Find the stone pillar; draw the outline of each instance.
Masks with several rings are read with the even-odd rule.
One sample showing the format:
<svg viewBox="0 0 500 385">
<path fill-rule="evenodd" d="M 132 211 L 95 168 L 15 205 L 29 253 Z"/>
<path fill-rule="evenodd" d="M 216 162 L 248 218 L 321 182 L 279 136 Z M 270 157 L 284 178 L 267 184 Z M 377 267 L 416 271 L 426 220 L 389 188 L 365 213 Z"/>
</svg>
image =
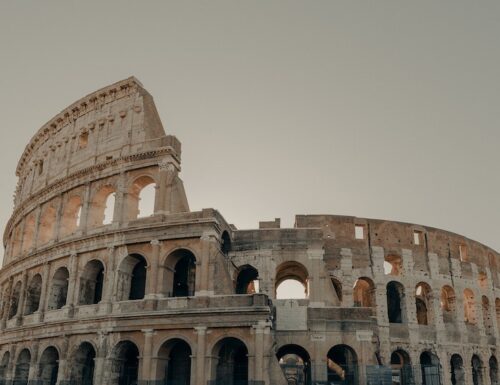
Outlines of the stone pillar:
<svg viewBox="0 0 500 385">
<path fill-rule="evenodd" d="M 177 163 L 173 161 L 173 158 L 167 158 L 162 160 L 159 164 L 159 182 L 157 187 L 154 212 L 156 214 L 167 214 L 171 212 L 172 188 L 172 184 L 179 171 L 180 167 Z"/>
<path fill-rule="evenodd" d="M 258 381 L 263 381 L 264 371 L 263 358 L 264 360 L 264 331 L 266 327 L 265 321 L 259 321 L 257 325 L 253 325 L 255 346 L 254 349 L 254 373 L 253 380 Z"/>
<path fill-rule="evenodd" d="M 194 385 L 206 385 L 206 377 L 205 379 L 206 371 L 205 367 L 206 361 L 206 337 L 207 329 L 204 325 L 199 327 L 194 327 L 197 334 L 197 340 L 196 363 L 196 372 Z"/>
<path fill-rule="evenodd" d="M 40 226 L 41 212 L 41 207 L 39 204 L 36 209 L 35 220 L 35 226 L 33 238 L 32 246 L 34 249 L 38 243 L 38 238 Z"/>
<path fill-rule="evenodd" d="M 307 252 L 308 257 L 311 268 L 309 272 L 309 306 L 314 307 L 324 307 L 325 305 L 324 299 L 325 285 L 325 270 L 323 262 L 324 250 L 323 248 L 309 248 Z"/>
<path fill-rule="evenodd" d="M 85 185 L 84 197 L 82 207 L 80 218 L 80 224 L 79 229 L 80 227 L 82 234 L 86 234 L 88 222 L 90 206 L 91 192 L 90 183 L 87 182 Z"/>
<path fill-rule="evenodd" d="M 200 265 L 197 264 L 197 270 L 200 266 L 200 271 L 196 272 L 196 276 L 200 275 L 200 280 L 196 279 L 195 296 L 210 296 L 214 294 L 213 290 L 209 290 L 209 279 L 210 281 L 209 272 L 212 255 L 218 252 L 218 243 L 217 234 L 213 231 L 204 231 L 200 239 L 201 246 L 200 261 Z"/>
<path fill-rule="evenodd" d="M 126 209 L 127 211 L 126 202 L 127 193 L 126 182 L 126 176 L 124 172 L 122 172 L 118 179 L 115 196 L 115 202 L 113 214 L 113 226 L 120 227 L 123 222 L 127 220 L 126 215 Z"/>
<path fill-rule="evenodd" d="M 111 246 L 107 248 L 108 261 L 106 270 L 105 283 L 102 300 L 103 305 L 107 307 L 107 311 L 108 313 L 112 311 L 112 299 L 114 284 L 116 278 L 115 269 L 115 247 Z"/>
<path fill-rule="evenodd" d="M 149 271 L 147 275 L 146 292 L 145 299 L 154 299 L 158 297 L 157 289 L 157 285 L 159 272 L 159 265 L 161 242 L 155 239 L 150 242 L 152 251 L 151 256 L 150 262 Z"/>
<path fill-rule="evenodd" d="M 22 276 L 22 281 L 21 288 L 19 296 L 17 312 L 15 318 L 16 316 L 16 322 L 17 326 L 22 324 L 22 319 L 24 311 L 24 306 L 26 294 L 27 278 L 27 270 L 24 270 Z"/>
<path fill-rule="evenodd" d="M 63 204 L 63 199 L 61 194 L 58 198 L 58 200 L 56 210 L 56 217 L 54 229 L 53 239 L 54 241 L 58 241 L 59 239 L 61 224 L 64 209 Z"/>
<path fill-rule="evenodd" d="M 94 385 L 106 385 L 104 381 L 105 374 L 105 370 L 110 370 L 110 367 L 105 367 L 106 358 L 107 354 L 107 342 L 108 338 L 106 332 L 99 332 L 99 343 L 96 354 L 95 362 L 94 381 Z"/>
<path fill-rule="evenodd" d="M 346 248 L 342 248 L 340 253 L 341 255 L 341 271 L 343 272 L 342 289 L 342 307 L 353 307 L 354 303 L 353 296 L 353 283 L 354 285 L 352 274 L 352 253 L 351 249 Z"/>
<path fill-rule="evenodd" d="M 32 343 L 31 348 L 31 358 L 29 372 L 28 378 L 29 382 L 31 382 L 37 379 L 39 368 L 39 341 L 36 340 Z"/>
<path fill-rule="evenodd" d="M 13 379 L 15 375 L 15 363 L 16 349 L 16 345 L 11 345 L 9 348 L 10 358 L 7 366 L 6 373 L 6 384 L 10 384 L 9 380 Z"/>
<path fill-rule="evenodd" d="M 60 346 L 61 352 L 59 359 L 59 364 L 57 380 L 57 385 L 63 385 L 66 381 L 70 379 L 70 375 L 68 365 L 68 361 L 70 360 L 69 353 L 69 341 L 68 337 L 64 336 L 62 342 Z M 99 384 L 94 384 L 97 385 Z"/>
<path fill-rule="evenodd" d="M 6 325 L 8 318 L 12 301 L 13 280 L 13 277 L 11 276 L 8 282 L 8 286 L 6 290 L 7 296 L 4 300 L 5 304 L 4 302 L 3 316 L 1 321 L 1 325 L 0 325 L 2 330 L 6 328 Z"/>
<path fill-rule="evenodd" d="M 139 380 L 153 380 L 155 379 L 151 372 L 152 366 L 152 353 L 153 345 L 154 329 L 144 329 L 142 331 L 144 335 L 144 347 L 142 357 L 142 365 L 140 369 L 140 373 Z"/>
<path fill-rule="evenodd" d="M 76 301 L 77 295 L 77 290 L 76 285 L 77 287 L 78 269 L 78 258 L 76 253 L 72 253 L 70 257 L 69 266 L 69 276 L 68 285 L 67 298 L 66 305 L 62 308 L 66 309 L 67 315 L 72 318 L 73 312 Z"/>
<path fill-rule="evenodd" d="M 44 318 L 44 314 L 46 310 L 47 301 L 48 293 L 48 288 L 50 277 L 49 278 L 50 270 L 50 264 L 46 261 L 43 266 L 42 277 L 42 285 L 40 297 L 40 301 L 38 311 L 38 322 L 42 322 Z"/>
</svg>

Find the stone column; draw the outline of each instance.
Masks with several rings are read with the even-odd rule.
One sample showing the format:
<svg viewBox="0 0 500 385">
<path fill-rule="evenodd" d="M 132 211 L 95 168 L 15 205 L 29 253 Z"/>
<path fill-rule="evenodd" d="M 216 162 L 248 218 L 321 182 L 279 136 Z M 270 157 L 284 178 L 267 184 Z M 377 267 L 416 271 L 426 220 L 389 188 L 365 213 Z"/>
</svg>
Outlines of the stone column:
<svg viewBox="0 0 500 385">
<path fill-rule="evenodd" d="M 204 231 L 200 239 L 201 246 L 200 261 L 200 265 L 196 265 L 200 267 L 200 271 L 197 271 L 197 276 L 200 275 L 200 279 L 196 281 L 195 296 L 209 296 L 214 294 L 213 290 L 208 289 L 210 285 L 209 282 L 210 278 L 209 275 L 209 271 L 211 260 L 212 255 L 216 253 L 218 248 L 218 242 L 217 235 L 215 231 Z"/>
<path fill-rule="evenodd" d="M 263 361 L 264 355 L 264 331 L 266 326 L 265 321 L 259 321 L 257 325 L 253 325 L 255 346 L 254 349 L 254 374 L 253 379 L 256 381 L 263 381 L 264 369 Z"/>
<path fill-rule="evenodd" d="M 17 312 L 15 318 L 16 316 L 16 323 L 18 326 L 22 324 L 22 319 L 24 311 L 24 306 L 26 294 L 27 278 L 27 270 L 24 270 L 22 276 L 22 281 L 21 288 L 19 296 Z"/>
<path fill-rule="evenodd" d="M 146 292 L 145 299 L 154 299 L 158 297 L 157 288 L 158 277 L 159 271 L 159 265 L 161 242 L 155 239 L 150 242 L 152 251 L 151 256 L 150 262 L 149 271 L 147 275 Z"/>
<path fill-rule="evenodd" d="M 33 237 L 32 247 L 35 248 L 38 243 L 38 238 L 40 226 L 41 212 L 41 207 L 39 204 L 36 209 L 35 220 L 35 227 Z"/>
<path fill-rule="evenodd" d="M 115 246 L 111 246 L 107 248 L 108 261 L 106 270 L 105 283 L 103 292 L 102 303 L 107 308 L 106 312 L 112 312 L 112 299 L 114 284 L 116 278 L 115 269 Z"/>
<path fill-rule="evenodd" d="M 85 185 L 85 188 L 83 196 L 84 196 L 81 213 L 80 216 L 80 225 L 79 227 L 82 234 L 86 234 L 87 230 L 88 220 L 89 216 L 91 193 L 90 183 L 87 182 Z"/>
<path fill-rule="evenodd" d="M 13 379 L 15 375 L 15 361 L 16 349 L 16 345 L 11 345 L 9 348 L 10 357 L 8 365 L 6 371 L 6 384 L 10 384 L 9 380 Z"/>
<path fill-rule="evenodd" d="M 61 385 L 65 383 L 70 377 L 68 365 L 68 361 L 70 360 L 69 353 L 69 340 L 67 336 L 63 336 L 63 340 L 60 347 L 61 351 L 61 354 L 59 358 L 59 364 L 57 380 L 57 385 Z"/>
<path fill-rule="evenodd" d="M 152 353 L 153 345 L 154 329 L 144 329 L 142 331 L 144 335 L 144 347 L 142 357 L 142 365 L 140 371 L 140 375 L 139 380 L 153 380 L 154 378 L 151 372 L 152 362 Z"/>
<path fill-rule="evenodd" d="M 7 298 L 5 298 L 6 303 L 4 304 L 3 315 L 2 320 L 0 325 L 2 330 L 6 328 L 6 326 L 10 310 L 10 307 L 12 303 L 13 278 L 12 276 L 11 276 L 8 282 L 8 286 L 6 291 L 7 295 Z"/>
<path fill-rule="evenodd" d="M 126 208 L 127 210 L 126 203 L 127 192 L 126 183 L 126 176 L 123 171 L 118 178 L 115 196 L 115 202 L 113 214 L 113 226 L 120 227 L 123 222 L 127 220 L 126 215 Z"/>
<path fill-rule="evenodd" d="M 61 223 L 63 215 L 64 208 L 63 205 L 63 199 L 62 195 L 59 195 L 57 204 L 56 213 L 56 217 L 54 229 L 53 239 L 54 241 L 58 241 L 59 239 Z"/>
<path fill-rule="evenodd" d="M 42 286 L 41 290 L 39 307 L 37 313 L 38 311 L 38 322 L 42 322 L 44 318 L 44 314 L 46 310 L 48 291 L 50 268 L 50 264 L 46 261 L 43 266 L 42 279 Z"/>
<path fill-rule="evenodd" d="M 107 354 L 107 342 L 108 338 L 106 332 L 99 332 L 99 343 L 96 354 L 95 362 L 94 381 L 94 385 L 106 385 L 104 381 L 105 370 L 109 370 L 112 368 L 105 367 L 105 363 Z"/>
<path fill-rule="evenodd" d="M 206 337 L 207 329 L 204 325 L 199 327 L 195 327 L 195 330 L 198 336 L 197 339 L 196 364 L 195 385 L 206 385 L 207 378 L 205 378 L 206 372 L 205 368 L 206 360 Z"/>
<path fill-rule="evenodd" d="M 31 356 L 29 372 L 28 378 L 29 382 L 31 382 L 37 379 L 39 368 L 39 341 L 36 340 L 32 343 L 31 348 Z"/>
<path fill-rule="evenodd" d="M 353 296 L 353 283 L 354 285 L 352 274 L 352 250 L 348 248 L 342 248 L 340 253 L 341 255 L 341 271 L 343 272 L 342 289 L 342 300 L 341 307 L 353 307 L 354 303 Z"/>
<path fill-rule="evenodd" d="M 159 164 L 159 182 L 157 187 L 154 212 L 156 214 L 167 214 L 171 212 L 172 183 L 177 175 L 180 168 L 177 162 L 173 162 L 173 158 L 169 157 L 170 158 L 163 159 Z"/>
<path fill-rule="evenodd" d="M 324 248 L 309 248 L 307 252 L 309 263 L 311 267 L 311 271 L 309 273 L 309 306 L 314 307 L 324 307 L 325 303 L 323 299 L 324 298 L 325 278 L 325 270 L 323 264 Z"/>
<path fill-rule="evenodd" d="M 76 302 L 77 292 L 76 285 L 77 287 L 78 267 L 78 258 L 76 253 L 72 253 L 70 257 L 69 268 L 69 276 L 68 285 L 67 298 L 66 305 L 62 308 L 66 309 L 67 315 L 68 317 L 72 317 L 74 308 Z"/>
</svg>

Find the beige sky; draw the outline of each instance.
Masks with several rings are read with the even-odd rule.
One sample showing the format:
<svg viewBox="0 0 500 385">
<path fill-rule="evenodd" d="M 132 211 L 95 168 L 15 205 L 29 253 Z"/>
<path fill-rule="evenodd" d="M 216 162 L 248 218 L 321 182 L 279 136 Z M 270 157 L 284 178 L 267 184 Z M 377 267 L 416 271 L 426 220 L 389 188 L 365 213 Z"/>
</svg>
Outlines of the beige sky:
<svg viewBox="0 0 500 385">
<path fill-rule="evenodd" d="M 16 180 L 14 170 L 25 145 L 38 128 L 62 109 L 91 91 L 134 74 L 154 96 L 167 132 L 176 135 L 183 143 L 183 177 L 192 210 L 213 206 L 240 228 L 256 227 L 258 221 L 281 217 L 284 225 L 292 226 L 294 214 L 321 213 L 340 214 L 408 221 L 458 232 L 500 250 L 500 117 L 500 2 L 496 1 L 270 1 L 57 1 L 1 0 L 0 5 L 0 111 L 2 116 L 0 221 L 3 227 L 10 215 Z"/>
</svg>

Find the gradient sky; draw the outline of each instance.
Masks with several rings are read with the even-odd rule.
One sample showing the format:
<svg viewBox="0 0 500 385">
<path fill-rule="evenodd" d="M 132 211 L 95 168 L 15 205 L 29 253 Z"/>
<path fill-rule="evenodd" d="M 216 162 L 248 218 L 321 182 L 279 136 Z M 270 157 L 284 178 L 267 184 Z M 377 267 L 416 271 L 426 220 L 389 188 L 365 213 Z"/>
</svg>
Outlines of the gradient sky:
<svg viewBox="0 0 500 385">
<path fill-rule="evenodd" d="M 258 1 L 33 1 L 1 0 L 0 5 L 0 110 L 2 119 L 0 224 L 5 225 L 11 213 L 16 164 L 30 138 L 43 124 L 67 106 L 92 91 L 134 74 L 153 95 L 167 132 L 176 135 L 183 144 L 183 177 L 192 211 L 213 206 L 239 228 L 257 227 L 259 221 L 281 217 L 283 225 L 291 227 L 295 214 L 329 213 L 398 220 L 438 227 L 466 235 L 500 250 L 500 43 L 500 1 L 434 1 Z"/>
</svg>

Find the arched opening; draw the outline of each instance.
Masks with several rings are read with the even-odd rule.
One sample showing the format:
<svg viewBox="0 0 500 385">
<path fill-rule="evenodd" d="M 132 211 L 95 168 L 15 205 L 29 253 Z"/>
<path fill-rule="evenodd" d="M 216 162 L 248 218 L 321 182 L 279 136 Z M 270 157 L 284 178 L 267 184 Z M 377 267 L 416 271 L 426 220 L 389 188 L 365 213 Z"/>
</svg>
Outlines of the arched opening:
<svg viewBox="0 0 500 385">
<path fill-rule="evenodd" d="M 130 189 L 128 196 L 128 215 L 129 219 L 142 218 L 152 216 L 154 213 L 156 189 L 155 181 L 150 177 L 144 176 L 135 180 Z"/>
<path fill-rule="evenodd" d="M 277 267 L 275 282 L 276 299 L 301 299 L 308 298 L 308 273 L 306 268 L 302 264 L 292 261 L 282 263 L 278 268 Z"/>
<path fill-rule="evenodd" d="M 9 319 L 15 317 L 18 311 L 18 307 L 20 299 L 22 283 L 19 280 L 14 287 L 14 288 L 12 292 L 10 303 L 9 314 Z"/>
<path fill-rule="evenodd" d="M 336 345 L 330 349 L 327 355 L 327 368 L 328 381 L 337 384 L 354 385 L 358 385 L 357 366 L 357 356 L 353 349 L 346 345 Z"/>
<path fill-rule="evenodd" d="M 422 282 L 416 285 L 415 295 L 416 311 L 417 323 L 421 325 L 426 325 L 430 324 L 432 320 L 432 316 L 431 289 L 427 283 Z"/>
<path fill-rule="evenodd" d="M 375 297 L 374 295 L 375 291 L 375 287 L 373 282 L 370 278 L 362 277 L 355 281 L 353 290 L 354 304 L 355 307 L 375 307 Z"/>
<path fill-rule="evenodd" d="M 492 355 L 489 360 L 489 371 L 490 381 L 491 385 L 498 385 L 498 362 L 495 356 Z"/>
<path fill-rule="evenodd" d="M 26 217 L 24 227 L 24 231 L 22 241 L 22 252 L 25 252 L 30 250 L 34 245 L 34 238 L 36 223 L 35 215 L 36 214 L 32 213 Z"/>
<path fill-rule="evenodd" d="M 91 344 L 87 342 L 82 342 L 78 347 L 78 348 L 71 357 L 70 374 L 71 383 L 86 385 L 94 385 L 94 375 L 96 352 L 94 348 Z"/>
<path fill-rule="evenodd" d="M 112 374 L 113 380 L 111 383 L 114 385 L 136 385 L 138 380 L 139 356 L 139 352 L 137 346 L 133 343 L 129 341 L 122 341 L 116 345 L 113 356 L 114 358 L 112 368 L 113 373 Z"/>
<path fill-rule="evenodd" d="M 441 384 L 440 371 L 440 367 L 439 358 L 434 354 L 425 350 L 420 356 L 421 375 L 422 379 L 422 385 L 437 385 Z"/>
<path fill-rule="evenodd" d="M 489 299 L 485 296 L 483 294 L 482 299 L 482 304 L 483 322 L 486 334 L 488 335 L 492 335 L 494 334 L 493 327 L 493 322 L 490 309 Z"/>
<path fill-rule="evenodd" d="M 391 355 L 391 365 L 392 373 L 393 385 L 413 385 L 414 383 L 413 374 L 409 355 L 406 351 L 402 350 L 395 350 Z"/>
<path fill-rule="evenodd" d="M 343 297 L 342 290 L 342 284 L 339 280 L 335 278 L 331 278 L 331 280 L 334 290 L 335 296 L 334 301 L 334 305 L 337 306 L 341 306 Z"/>
<path fill-rule="evenodd" d="M 277 351 L 277 357 L 285 378 L 288 385 L 311 385 L 312 380 L 311 375 L 311 361 L 309 353 L 305 349 L 300 346 L 291 344 L 283 346 Z"/>
<path fill-rule="evenodd" d="M 38 311 L 40 302 L 41 291 L 42 285 L 42 278 L 40 274 L 36 274 L 31 280 L 28 285 L 26 296 L 25 306 L 24 311 L 24 315 L 28 315 Z"/>
<path fill-rule="evenodd" d="M 52 310 L 59 309 L 66 305 L 68 287 L 69 273 L 66 267 L 60 267 L 55 273 L 52 280 L 52 284 L 51 291 L 48 303 L 48 310 Z"/>
<path fill-rule="evenodd" d="M 453 354 L 451 357 L 450 361 L 451 375 L 451 379 L 452 385 L 464 385 L 466 384 L 465 379 L 465 371 L 462 358 L 461 356 L 457 354 Z"/>
<path fill-rule="evenodd" d="M 80 225 L 81 219 L 82 205 L 82 201 L 81 197 L 77 196 L 72 196 L 67 202 L 65 206 L 63 215 L 61 219 L 61 225 L 60 232 L 62 237 L 67 236 L 73 234 Z"/>
<path fill-rule="evenodd" d="M 28 385 L 29 371 L 30 367 L 31 355 L 30 351 L 27 349 L 23 349 L 19 354 L 16 364 L 15 368 L 14 379 L 14 385 Z"/>
<path fill-rule="evenodd" d="M 144 257 L 139 254 L 130 254 L 122 262 L 118 271 L 118 286 L 117 297 L 118 301 L 143 299 L 145 295 L 146 281 L 146 271 L 147 263 Z"/>
<path fill-rule="evenodd" d="M 59 354 L 56 348 L 52 347 L 49 347 L 44 350 L 40 359 L 39 370 L 38 377 L 43 385 L 56 385 L 57 381 L 58 372 L 59 366 Z"/>
<path fill-rule="evenodd" d="M 221 239 L 221 250 L 224 255 L 228 255 L 228 254 L 231 250 L 231 240 L 228 232 L 226 231 L 225 230 L 222 234 Z"/>
<path fill-rule="evenodd" d="M 259 277 L 258 272 L 253 266 L 247 265 L 239 267 L 236 282 L 236 294 L 253 294 L 259 292 Z"/>
<path fill-rule="evenodd" d="M 0 362 L 0 380 L 2 380 L 6 382 L 10 360 L 10 353 L 7 351 L 3 354 L 2 359 Z"/>
<path fill-rule="evenodd" d="M 54 233 L 56 222 L 56 210 L 53 206 L 49 205 L 43 211 L 41 216 L 39 229 L 38 234 L 38 242 L 40 245 L 44 245 L 54 238 Z"/>
<path fill-rule="evenodd" d="M 389 255 L 385 257 L 384 266 L 384 271 L 385 275 L 389 275 L 398 276 L 401 274 L 402 268 L 402 260 L 400 256 L 396 255 Z"/>
<path fill-rule="evenodd" d="M 115 201 L 116 197 L 116 191 L 114 187 L 110 185 L 102 186 L 93 197 L 90 208 L 89 213 L 89 217 L 88 222 L 91 227 L 98 227 L 98 226 L 111 224 L 113 222 Z"/>
<path fill-rule="evenodd" d="M 191 358 L 192 352 L 190 346 L 184 341 L 180 339 L 174 339 L 166 342 L 162 345 L 158 353 L 158 357 L 159 357 L 157 369 L 156 378 L 163 380 L 162 384 L 190 385 L 191 381 Z"/>
<path fill-rule="evenodd" d="M 213 358 L 215 356 L 213 373 L 215 373 L 215 381 L 216 385 L 233 385 L 246 384 L 248 380 L 248 351 L 246 345 L 239 339 L 231 337 L 227 337 L 218 342 L 214 347 L 213 352 Z"/>
<path fill-rule="evenodd" d="M 186 249 L 178 249 L 168 255 L 165 261 L 164 280 L 164 289 L 169 297 L 182 297 L 193 296 L 195 291 L 196 275 L 196 259 L 193 253 Z"/>
<path fill-rule="evenodd" d="M 475 325 L 477 320 L 476 317 L 475 302 L 474 295 L 471 289 L 465 289 L 464 292 L 464 322 L 467 324 L 471 325 Z"/>
<path fill-rule="evenodd" d="M 445 285 L 441 290 L 441 306 L 443 317 L 443 323 L 452 323 L 455 321 L 456 313 L 456 302 L 455 293 L 452 287 Z"/>
<path fill-rule="evenodd" d="M 482 362 L 479 356 L 475 355 L 473 355 L 471 361 L 472 373 L 473 385 L 483 385 L 483 379 L 482 366 L 483 368 Z"/>
<path fill-rule="evenodd" d="M 102 296 L 104 281 L 104 266 L 100 260 L 92 260 L 85 265 L 83 272 L 80 278 L 80 287 L 79 304 L 82 305 L 98 304 L 101 300 Z"/>
<path fill-rule="evenodd" d="M 387 289 L 386 294 L 387 298 L 387 302 L 388 318 L 390 323 L 402 323 L 406 322 L 404 308 L 404 287 L 400 282 L 392 281 L 387 284 Z"/>
</svg>

